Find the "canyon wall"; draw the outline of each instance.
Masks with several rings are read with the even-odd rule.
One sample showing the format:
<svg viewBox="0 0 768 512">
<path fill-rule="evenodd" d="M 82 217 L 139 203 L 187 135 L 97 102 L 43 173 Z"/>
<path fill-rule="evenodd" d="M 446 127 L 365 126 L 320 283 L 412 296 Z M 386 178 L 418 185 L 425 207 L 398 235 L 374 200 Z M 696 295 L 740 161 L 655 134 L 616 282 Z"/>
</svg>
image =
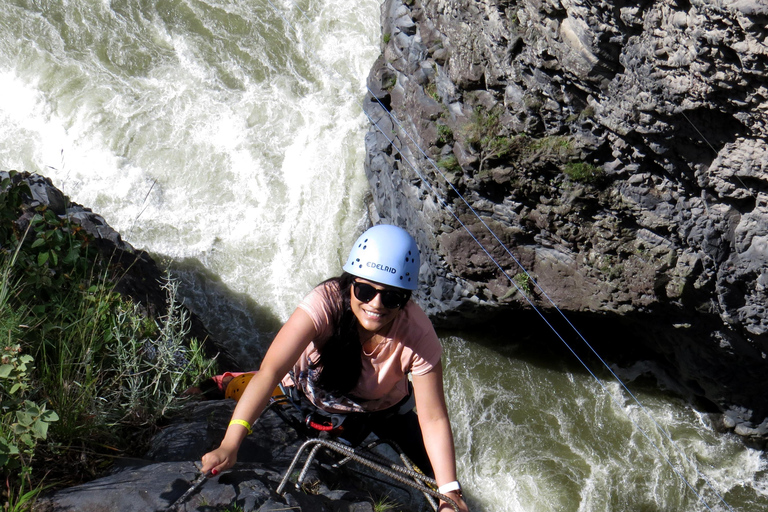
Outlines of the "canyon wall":
<svg viewBox="0 0 768 512">
<path fill-rule="evenodd" d="M 365 108 L 372 124 L 366 139 L 366 172 L 372 189 L 372 220 L 399 223 L 414 233 L 422 250 L 424 290 L 416 297 L 440 327 L 489 326 L 514 338 L 519 327 L 548 330 L 532 310 L 553 321 L 557 331 L 573 323 L 601 354 L 626 365 L 650 360 L 669 385 L 706 409 L 723 411 L 723 425 L 745 436 L 765 438 L 768 428 L 768 390 L 764 379 L 768 364 L 768 268 L 768 81 L 768 4 L 751 0 L 625 2 L 574 0 L 386 0 L 382 6 L 382 53 L 370 73 Z"/>
</svg>

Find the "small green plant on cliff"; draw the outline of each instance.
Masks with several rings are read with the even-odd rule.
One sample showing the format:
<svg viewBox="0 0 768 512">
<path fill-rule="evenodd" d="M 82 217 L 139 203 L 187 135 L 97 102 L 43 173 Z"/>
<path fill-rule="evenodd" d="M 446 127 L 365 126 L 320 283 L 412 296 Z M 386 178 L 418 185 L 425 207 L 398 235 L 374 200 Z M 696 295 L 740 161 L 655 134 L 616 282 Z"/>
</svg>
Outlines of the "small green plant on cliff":
<svg viewBox="0 0 768 512">
<path fill-rule="evenodd" d="M 397 76 L 393 74 L 392 75 L 382 82 L 382 89 L 387 91 L 391 91 L 395 86 L 397 83 Z"/>
<path fill-rule="evenodd" d="M 470 123 L 465 126 L 465 133 L 467 141 L 471 144 L 481 145 L 487 145 L 491 140 L 499 135 L 501 128 L 500 118 L 503 111 L 502 107 L 498 105 L 489 110 L 482 106 L 475 107 Z"/>
<path fill-rule="evenodd" d="M 489 110 L 481 106 L 475 108 L 471 122 L 464 127 L 464 132 L 467 142 L 479 151 L 479 165 L 478 172 L 482 171 L 487 161 L 502 158 L 510 154 L 517 145 L 517 137 L 513 137 L 503 134 L 505 130 L 500 118 L 504 112 L 503 106 L 498 105 Z"/>
<path fill-rule="evenodd" d="M 442 158 L 437 162 L 437 166 L 441 169 L 450 173 L 456 173 L 461 171 L 461 167 L 459 164 L 457 159 L 454 155 L 450 154 Z"/>
<path fill-rule="evenodd" d="M 438 134 L 437 143 L 439 145 L 445 145 L 453 143 L 454 138 L 452 129 L 446 124 L 438 122 L 437 127 L 437 136 Z"/>
<path fill-rule="evenodd" d="M 591 164 L 583 162 L 570 162 L 565 165 L 564 173 L 573 181 L 588 184 L 596 184 L 603 180 L 604 174 L 603 169 Z"/>
<path fill-rule="evenodd" d="M 586 119 L 593 118 L 595 115 L 595 111 L 593 107 L 591 106 L 586 106 L 579 114 L 579 118 L 582 119 Z"/>
<path fill-rule="evenodd" d="M 383 42 L 386 44 L 388 44 L 391 39 L 391 34 L 387 33 L 383 34 Z"/>
<path fill-rule="evenodd" d="M 434 82 L 429 82 L 425 87 L 425 93 L 435 101 L 440 102 L 441 98 L 437 90 L 437 84 Z"/>
<path fill-rule="evenodd" d="M 532 293 L 533 287 L 532 281 L 529 275 L 524 272 L 516 274 L 513 278 L 514 283 L 516 286 L 517 290 L 527 297 L 530 297 Z"/>
<path fill-rule="evenodd" d="M 571 137 L 565 136 L 549 136 L 536 139 L 531 139 L 529 146 L 529 149 L 533 151 L 539 151 L 544 150 L 548 151 L 557 150 L 567 150 L 571 148 L 573 142 Z"/>
</svg>

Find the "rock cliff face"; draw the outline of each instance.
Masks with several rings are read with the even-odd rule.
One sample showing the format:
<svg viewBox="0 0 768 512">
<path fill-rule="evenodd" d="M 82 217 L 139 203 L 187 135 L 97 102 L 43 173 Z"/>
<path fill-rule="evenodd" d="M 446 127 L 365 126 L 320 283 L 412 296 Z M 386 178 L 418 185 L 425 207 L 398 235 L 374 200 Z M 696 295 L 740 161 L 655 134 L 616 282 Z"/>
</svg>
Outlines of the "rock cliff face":
<svg viewBox="0 0 768 512">
<path fill-rule="evenodd" d="M 768 431 L 768 390 L 765 383 L 768 348 L 768 116 L 768 4 L 754 0 L 625 2 L 574 0 L 386 0 L 382 7 L 382 53 L 369 75 L 366 109 L 373 124 L 368 135 L 366 171 L 373 190 L 372 217 L 398 223 L 418 234 L 429 291 L 418 298 L 440 325 L 451 326 L 472 319 L 506 318 L 493 324 L 514 334 L 515 318 L 526 319 L 532 303 L 546 316 L 557 307 L 608 357 L 652 358 L 681 391 L 724 412 L 725 425 L 746 436 L 765 436 Z"/>
</svg>

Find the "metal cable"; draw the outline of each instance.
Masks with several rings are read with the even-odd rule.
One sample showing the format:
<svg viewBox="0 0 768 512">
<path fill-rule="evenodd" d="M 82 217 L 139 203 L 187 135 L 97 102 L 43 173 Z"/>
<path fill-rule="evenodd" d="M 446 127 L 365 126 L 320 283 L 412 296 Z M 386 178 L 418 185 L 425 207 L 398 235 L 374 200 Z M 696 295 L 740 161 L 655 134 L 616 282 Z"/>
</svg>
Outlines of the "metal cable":
<svg viewBox="0 0 768 512">
<path fill-rule="evenodd" d="M 299 477 L 299 483 L 303 480 L 309 466 L 320 447 L 324 447 L 343 455 L 349 459 L 385 475 L 400 483 L 411 487 L 445 502 L 451 506 L 455 512 L 459 512 L 458 506 L 451 498 L 428 487 L 425 483 L 435 486 L 437 485 L 435 480 L 421 473 L 403 466 L 398 465 L 386 459 L 384 464 L 378 462 L 381 458 L 367 454 L 363 455 L 347 445 L 335 441 L 324 439 L 311 439 L 304 442 L 297 452 L 276 491 L 280 495 L 284 494 L 288 481 L 304 451 L 310 446 L 314 445 Z"/>
</svg>

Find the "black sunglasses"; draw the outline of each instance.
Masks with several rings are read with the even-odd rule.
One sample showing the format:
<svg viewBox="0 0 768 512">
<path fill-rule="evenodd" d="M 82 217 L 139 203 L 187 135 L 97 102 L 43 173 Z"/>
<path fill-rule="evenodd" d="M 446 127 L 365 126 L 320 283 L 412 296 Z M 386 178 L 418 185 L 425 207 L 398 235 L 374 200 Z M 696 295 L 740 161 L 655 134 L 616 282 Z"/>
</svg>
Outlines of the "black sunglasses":
<svg viewBox="0 0 768 512">
<path fill-rule="evenodd" d="M 381 294 L 381 302 L 383 306 L 389 309 L 398 309 L 404 306 L 408 300 L 408 294 L 404 292 L 387 289 L 380 290 L 368 284 L 355 281 L 353 284 L 353 291 L 356 298 L 364 303 L 368 303 L 375 298 L 377 294 Z"/>
</svg>

